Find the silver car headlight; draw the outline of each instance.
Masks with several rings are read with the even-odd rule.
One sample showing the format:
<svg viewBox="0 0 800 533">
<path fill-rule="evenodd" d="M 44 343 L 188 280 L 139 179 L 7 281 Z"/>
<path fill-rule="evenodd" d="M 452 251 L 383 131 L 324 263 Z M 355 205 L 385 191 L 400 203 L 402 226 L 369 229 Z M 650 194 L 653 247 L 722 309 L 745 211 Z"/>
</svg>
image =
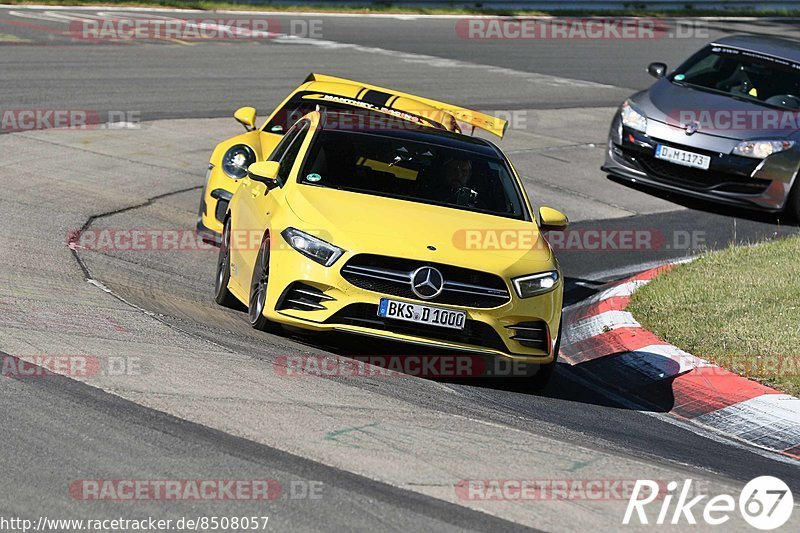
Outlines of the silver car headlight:
<svg viewBox="0 0 800 533">
<path fill-rule="evenodd" d="M 732 153 L 740 156 L 757 159 L 763 159 L 773 154 L 790 149 L 795 145 L 795 141 L 783 140 L 756 140 L 754 141 L 744 141 L 739 143 L 734 149 Z"/>
<path fill-rule="evenodd" d="M 646 132 L 647 124 L 647 120 L 645 116 L 635 108 L 629 100 L 626 100 L 622 105 L 620 112 L 622 121 L 623 124 L 628 127 L 637 131 Z"/>
<path fill-rule="evenodd" d="M 227 150 L 222 159 L 221 165 L 225 174 L 234 179 L 241 179 L 247 175 L 247 169 L 251 164 L 255 162 L 255 155 L 253 151 L 249 146 L 242 144 L 237 144 Z"/>
<path fill-rule="evenodd" d="M 526 298 L 546 293 L 554 289 L 559 279 L 559 274 L 556 270 L 547 272 L 535 274 L 514 278 L 512 282 L 517 293 L 520 298 Z"/>
<path fill-rule="evenodd" d="M 284 230 L 281 234 L 286 242 L 295 250 L 317 262 L 327 267 L 332 266 L 345 251 L 323 240 L 291 227 Z"/>
</svg>

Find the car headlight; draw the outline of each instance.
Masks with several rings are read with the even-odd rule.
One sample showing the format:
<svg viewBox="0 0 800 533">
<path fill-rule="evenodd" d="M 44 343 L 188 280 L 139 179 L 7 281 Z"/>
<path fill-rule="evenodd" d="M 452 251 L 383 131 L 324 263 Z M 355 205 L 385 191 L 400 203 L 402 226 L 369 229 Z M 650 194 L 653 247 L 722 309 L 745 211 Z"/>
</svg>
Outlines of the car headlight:
<svg viewBox="0 0 800 533">
<path fill-rule="evenodd" d="M 520 298 L 526 298 L 548 292 L 556 286 L 559 278 L 559 274 L 556 270 L 547 272 L 519 277 L 512 280 L 514 286 L 517 293 Z"/>
<path fill-rule="evenodd" d="M 237 144 L 227 150 L 222 159 L 222 168 L 226 175 L 235 179 L 240 179 L 247 175 L 247 169 L 251 164 L 255 162 L 255 155 L 253 151 L 249 146 L 241 144 Z"/>
<path fill-rule="evenodd" d="M 767 140 L 758 140 L 756 141 L 744 141 L 739 143 L 733 150 L 733 154 L 745 157 L 759 159 L 763 159 L 773 154 L 792 148 L 795 143 L 794 141 L 782 140 L 775 141 Z"/>
<path fill-rule="evenodd" d="M 620 112 L 621 114 L 622 123 L 629 128 L 642 132 L 646 132 L 647 124 L 647 120 L 645 116 L 637 110 L 634 107 L 628 99 L 622 105 Z"/>
<path fill-rule="evenodd" d="M 333 265 L 343 253 L 343 250 L 325 241 L 301 231 L 291 227 L 284 230 L 281 234 L 288 244 L 298 252 L 327 267 Z"/>
</svg>

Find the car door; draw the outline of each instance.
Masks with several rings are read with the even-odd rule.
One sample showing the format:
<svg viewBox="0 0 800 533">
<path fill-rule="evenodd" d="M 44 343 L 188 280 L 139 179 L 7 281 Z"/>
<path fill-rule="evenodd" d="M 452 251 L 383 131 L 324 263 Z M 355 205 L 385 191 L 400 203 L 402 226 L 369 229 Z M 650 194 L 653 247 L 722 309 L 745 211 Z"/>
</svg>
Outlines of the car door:
<svg viewBox="0 0 800 533">
<path fill-rule="evenodd" d="M 231 256 L 231 275 L 242 289 L 249 288 L 253 269 L 263 235 L 270 226 L 269 213 L 275 212 L 277 198 L 282 197 L 283 192 L 280 188 L 269 191 L 264 183 L 246 177 L 241 180 L 241 185 L 234 198 L 231 209 L 233 218 Z M 310 124 L 308 120 L 304 119 L 295 124 L 287 133 L 272 153 L 266 160 L 279 162 L 281 167 L 277 178 L 282 187 L 286 182 L 299 153 Z"/>
</svg>

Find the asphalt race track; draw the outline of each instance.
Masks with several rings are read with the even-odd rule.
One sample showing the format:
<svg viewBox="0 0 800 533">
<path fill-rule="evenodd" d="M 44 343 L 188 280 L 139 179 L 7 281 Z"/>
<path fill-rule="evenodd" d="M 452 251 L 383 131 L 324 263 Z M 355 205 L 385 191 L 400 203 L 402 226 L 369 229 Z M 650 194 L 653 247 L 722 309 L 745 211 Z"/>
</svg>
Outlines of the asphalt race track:
<svg viewBox="0 0 800 533">
<path fill-rule="evenodd" d="M 658 59 L 672 65 L 714 37 L 739 32 L 800 36 L 796 20 L 703 21 L 700 37 L 649 40 L 471 41 L 460 38 L 452 18 L 269 15 L 287 28 L 295 21 L 314 21 L 322 34 L 243 41 L 110 43 L 74 40 L 68 33 L 70 22 L 119 10 L 0 7 L 0 109 L 93 109 L 101 119 L 129 117 L 130 127 L 0 133 L 0 212 L 5 228 L 0 237 L 0 347 L 4 362 L 50 356 L 81 356 L 133 365 L 127 372 L 100 372 L 80 377 L 0 377 L 2 453 L 0 457 L 0 517 L 99 518 L 269 516 L 269 529 L 298 531 L 579 530 L 618 531 L 627 501 L 619 499 L 522 502 L 469 499 L 456 489 L 460 481 L 479 479 L 602 480 L 694 480 L 713 493 L 737 494 L 745 482 L 759 475 L 777 475 L 799 494 L 800 474 L 797 463 L 680 424 L 621 398 L 607 398 L 601 385 L 579 370 L 562 364 L 544 394 L 531 394 L 508 383 L 418 379 L 413 377 L 292 377 L 281 366 L 282 355 L 403 353 L 408 347 L 352 339 L 270 335 L 252 330 L 242 313 L 215 306 L 212 296 L 216 251 L 72 251 L 65 243 L 73 231 L 130 228 L 193 229 L 209 153 L 217 142 L 242 130 L 231 117 L 234 108 L 251 104 L 266 114 L 312 70 L 391 87 L 511 117 L 512 124 L 501 145 L 523 177 L 533 203 L 563 209 L 579 230 L 646 232 L 656 244 L 643 249 L 565 250 L 558 254 L 568 280 L 567 303 L 575 303 L 602 283 L 662 262 L 738 242 L 753 242 L 798 231 L 785 221 L 636 190 L 608 180 L 600 170 L 609 119 L 625 96 L 650 85 L 644 66 Z M 69 488 L 86 479 L 277 480 L 285 491 L 274 501 L 85 501 Z M 746 529 L 738 516 L 725 528 Z"/>
</svg>

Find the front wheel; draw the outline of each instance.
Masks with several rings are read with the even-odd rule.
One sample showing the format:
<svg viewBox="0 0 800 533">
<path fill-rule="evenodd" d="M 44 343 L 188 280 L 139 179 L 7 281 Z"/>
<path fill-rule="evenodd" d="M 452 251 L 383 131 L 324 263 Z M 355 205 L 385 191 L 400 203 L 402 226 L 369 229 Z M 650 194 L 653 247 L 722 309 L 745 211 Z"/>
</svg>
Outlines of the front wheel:
<svg viewBox="0 0 800 533">
<path fill-rule="evenodd" d="M 270 243 L 270 238 L 268 234 L 262 241 L 254 266 L 251 280 L 250 295 L 248 309 L 249 320 L 252 327 L 261 331 L 276 332 L 280 331 L 280 326 L 268 320 L 263 314 L 267 304 L 267 292 L 269 277 Z"/>
<path fill-rule="evenodd" d="M 787 201 L 785 211 L 787 215 L 791 217 L 793 222 L 800 224 L 800 177 L 795 179 L 794 185 Z"/>
<path fill-rule="evenodd" d="M 240 308 L 241 305 L 234 295 L 229 291 L 228 286 L 230 278 L 230 220 L 226 220 L 220 244 L 215 281 L 215 294 L 214 298 L 216 303 L 225 307 L 232 308 Z"/>
</svg>

